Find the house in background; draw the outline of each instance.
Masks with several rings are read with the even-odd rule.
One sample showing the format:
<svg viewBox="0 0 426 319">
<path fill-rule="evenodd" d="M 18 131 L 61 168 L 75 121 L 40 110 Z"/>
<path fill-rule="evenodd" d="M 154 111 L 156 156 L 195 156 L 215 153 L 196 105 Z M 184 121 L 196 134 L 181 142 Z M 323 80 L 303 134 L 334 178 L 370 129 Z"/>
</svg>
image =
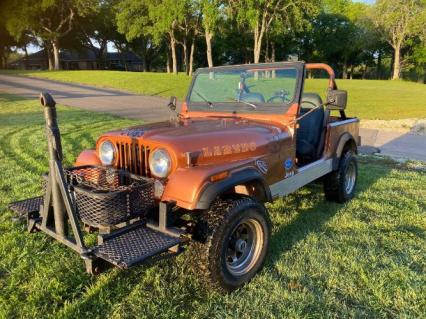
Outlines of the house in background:
<svg viewBox="0 0 426 319">
<path fill-rule="evenodd" d="M 139 56 L 132 52 L 108 52 L 101 56 L 99 56 L 98 52 L 88 49 L 78 50 L 69 50 L 65 49 L 60 51 L 60 62 L 62 70 L 84 70 L 107 69 L 114 70 L 137 71 L 143 71 L 143 62 Z M 42 70 L 48 70 L 48 58 L 45 50 L 44 49 L 29 55 L 27 58 L 24 57 L 8 64 L 8 68 L 15 69 Z"/>
</svg>

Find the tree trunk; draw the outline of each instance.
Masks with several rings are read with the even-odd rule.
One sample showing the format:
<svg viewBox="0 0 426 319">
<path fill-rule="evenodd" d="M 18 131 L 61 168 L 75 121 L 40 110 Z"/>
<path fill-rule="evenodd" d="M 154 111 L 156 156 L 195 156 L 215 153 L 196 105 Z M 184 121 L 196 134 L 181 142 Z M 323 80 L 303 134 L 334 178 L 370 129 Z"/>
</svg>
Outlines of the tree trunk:
<svg viewBox="0 0 426 319">
<path fill-rule="evenodd" d="M 382 54 L 380 49 L 378 53 L 377 67 L 377 71 L 376 75 L 377 79 L 381 79 L 381 75 L 382 61 Z"/>
<path fill-rule="evenodd" d="M 275 62 L 276 60 L 276 55 L 275 44 L 272 40 L 271 45 L 271 62 Z"/>
<path fill-rule="evenodd" d="M 52 50 L 51 44 L 50 43 L 46 43 L 45 45 L 46 57 L 47 55 L 48 68 L 49 70 L 53 70 L 54 64 L 54 60 Z"/>
<path fill-rule="evenodd" d="M 170 41 L 172 57 L 172 65 L 173 73 L 176 74 L 178 73 L 177 64 L 176 46 L 176 39 L 175 39 L 173 34 L 171 32 L 170 37 Z"/>
<path fill-rule="evenodd" d="M 347 67 L 347 63 L 345 59 L 343 64 L 342 71 L 342 79 L 346 79 L 348 78 Z"/>
<path fill-rule="evenodd" d="M 257 32 L 255 32 L 254 41 L 254 63 L 259 63 L 260 59 L 261 47 L 261 41 L 257 35 Z"/>
<path fill-rule="evenodd" d="M 266 18 L 265 13 L 262 18 L 262 22 L 259 26 L 259 21 L 257 24 L 254 30 L 254 63 L 258 63 L 260 62 L 260 58 L 262 43 L 263 37 L 265 33 L 265 25 L 266 21 L 265 20 Z"/>
<path fill-rule="evenodd" d="M 6 69 L 6 65 L 4 64 L 4 60 L 3 53 L 1 53 L 0 56 L 0 69 Z"/>
<path fill-rule="evenodd" d="M 269 41 L 270 40 L 266 39 L 265 55 L 264 59 L 266 63 L 270 62 L 269 53 L 270 49 L 269 51 Z"/>
<path fill-rule="evenodd" d="M 24 45 L 23 49 L 24 51 L 25 68 L 27 70 L 29 69 L 29 65 L 28 54 L 27 45 Z"/>
<path fill-rule="evenodd" d="M 60 66 L 59 48 L 59 43 L 58 39 L 56 39 L 52 41 L 53 54 L 54 58 L 54 70 L 60 70 L 61 67 Z"/>
<path fill-rule="evenodd" d="M 166 51 L 166 67 L 167 73 L 171 73 L 171 65 L 170 61 L 171 57 L 170 56 L 170 52 L 171 50 L 170 45 L 168 45 Z"/>
<path fill-rule="evenodd" d="M 368 67 L 366 64 L 364 70 L 363 68 L 362 79 L 364 80 L 366 77 Z"/>
<path fill-rule="evenodd" d="M 213 67 L 214 63 L 213 65 L 212 50 L 212 40 L 213 34 L 209 32 L 206 29 L 205 33 L 206 47 L 207 47 L 206 51 L 207 57 L 208 67 Z"/>
<path fill-rule="evenodd" d="M 394 48 L 394 58 L 393 71 L 392 80 L 396 80 L 400 79 L 400 44 L 397 44 Z"/>
<path fill-rule="evenodd" d="M 185 68 L 185 72 L 188 76 L 189 72 L 189 66 L 188 59 L 189 61 L 188 54 L 188 45 L 186 37 L 183 41 L 182 45 L 183 49 L 183 61 Z"/>
<path fill-rule="evenodd" d="M 142 72 L 146 72 L 147 71 L 147 67 L 146 54 L 143 54 L 142 57 Z"/>
<path fill-rule="evenodd" d="M 189 65 L 189 71 L 188 75 L 191 76 L 192 76 L 193 72 L 193 64 L 195 48 L 195 38 L 192 40 L 190 52 Z"/>
<path fill-rule="evenodd" d="M 166 70 L 167 68 L 167 73 L 171 73 L 170 57 L 170 54 L 171 53 L 167 52 L 167 63 Z"/>
</svg>

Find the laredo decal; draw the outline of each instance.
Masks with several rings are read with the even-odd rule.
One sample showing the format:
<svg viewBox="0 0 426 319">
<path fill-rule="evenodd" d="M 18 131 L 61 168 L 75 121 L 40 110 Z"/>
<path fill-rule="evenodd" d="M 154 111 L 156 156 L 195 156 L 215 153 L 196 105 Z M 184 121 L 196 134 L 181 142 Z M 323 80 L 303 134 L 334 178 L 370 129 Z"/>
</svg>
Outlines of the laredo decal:
<svg viewBox="0 0 426 319">
<path fill-rule="evenodd" d="M 212 157 L 218 156 L 235 154 L 247 152 L 256 150 L 257 146 L 255 142 L 251 142 L 247 143 L 242 143 L 227 145 L 216 146 L 210 147 L 206 147 L 202 148 L 202 152 L 204 157 Z"/>
</svg>

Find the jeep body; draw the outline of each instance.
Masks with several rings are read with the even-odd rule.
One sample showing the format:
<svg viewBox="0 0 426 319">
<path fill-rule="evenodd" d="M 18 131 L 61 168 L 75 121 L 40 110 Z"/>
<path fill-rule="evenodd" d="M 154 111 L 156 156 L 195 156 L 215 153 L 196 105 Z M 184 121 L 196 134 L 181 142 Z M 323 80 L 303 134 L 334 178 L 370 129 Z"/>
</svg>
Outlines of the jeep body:
<svg viewBox="0 0 426 319">
<path fill-rule="evenodd" d="M 45 114 L 50 166 L 44 195 L 11 204 L 11 209 L 26 215 L 29 232 L 42 231 L 78 252 L 85 261 L 88 273 L 98 273 L 109 264 L 125 269 L 157 257 L 172 256 L 187 248 L 204 279 L 215 288 L 231 291 L 248 282 L 261 268 L 264 262 L 271 233 L 271 227 L 265 203 L 286 195 L 316 180 L 323 180 L 325 199 L 342 203 L 354 197 L 357 174 L 357 164 L 355 156 L 359 142 L 359 119 L 346 117 L 347 92 L 337 89 L 333 70 L 326 64 L 306 64 L 302 62 L 282 62 L 276 63 L 218 67 L 197 70 L 179 114 L 175 113 L 175 98 L 169 104 L 173 115 L 169 121 L 143 125 L 107 132 L 97 140 L 96 149 L 86 150 L 79 155 L 73 168 L 62 168 L 62 150 L 54 100 L 48 93 L 42 93 L 41 99 Z M 325 98 L 303 91 L 306 70 L 325 70 L 329 77 Z M 89 231 L 98 231 L 98 242 L 95 246 L 87 247 L 82 226 Z"/>
<path fill-rule="evenodd" d="M 159 201 L 174 202 L 177 206 L 187 210 L 207 209 L 215 198 L 226 193 L 240 193 L 254 196 L 264 203 L 286 193 L 278 187 L 285 179 L 296 176 L 302 167 L 318 160 L 328 161 L 335 169 L 344 148 L 351 148 L 354 152 L 359 141 L 359 119 L 328 115 L 328 111 L 321 105 L 321 112 L 327 113 L 327 118 L 320 116 L 321 123 L 301 123 L 296 120 L 303 107 L 303 86 L 305 70 L 322 69 L 328 72 L 330 77 L 328 90 L 336 89 L 333 72 L 329 66 L 321 64 L 306 64 L 302 62 L 235 66 L 201 69 L 196 72 L 179 116 L 176 120 L 132 127 L 103 134 L 98 140 L 96 150 L 86 150 L 77 158 L 76 165 L 103 165 L 99 154 L 102 143 L 109 140 L 114 146 L 114 161 L 109 165 L 149 177 L 157 178 L 160 190 L 156 193 Z M 167 176 L 159 179 L 150 170 L 149 164 L 150 154 L 158 149 L 166 150 L 171 159 L 171 166 Z M 297 146 L 302 145 L 298 139 L 298 131 L 301 125 L 315 125 L 316 127 L 303 127 L 304 130 L 315 130 L 319 137 L 314 147 L 319 150 L 312 156 L 298 153 Z M 238 101 L 238 85 L 249 86 L 248 79 L 253 83 L 262 82 L 262 86 L 271 85 L 273 89 L 260 87 L 260 92 L 243 93 L 243 97 L 250 94 L 246 102 L 260 105 L 255 108 Z M 229 93 L 226 102 L 222 103 L 220 94 L 216 101 L 204 101 L 215 86 L 208 84 L 223 81 L 215 87 Z M 278 94 L 274 95 L 279 89 L 287 91 L 289 101 L 283 102 Z M 240 74 L 246 75 L 245 84 L 241 83 Z M 275 97 L 271 104 L 261 102 Z M 262 98 L 262 90 L 271 94 Z M 287 81 L 287 87 L 280 87 L 281 83 Z M 281 71 L 284 79 L 279 81 Z M 271 73 L 275 73 L 275 81 Z"/>
</svg>

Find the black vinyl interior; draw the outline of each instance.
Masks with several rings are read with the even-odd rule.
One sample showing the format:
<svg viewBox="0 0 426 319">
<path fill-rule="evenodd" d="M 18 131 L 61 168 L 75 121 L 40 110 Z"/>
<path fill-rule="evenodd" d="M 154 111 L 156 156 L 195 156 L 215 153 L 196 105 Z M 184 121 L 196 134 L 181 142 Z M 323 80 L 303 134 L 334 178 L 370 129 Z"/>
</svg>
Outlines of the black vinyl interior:
<svg viewBox="0 0 426 319">
<path fill-rule="evenodd" d="M 301 107 L 299 116 L 300 116 L 308 112 L 317 105 L 319 107 L 306 116 L 299 120 L 299 127 L 297 131 L 296 150 L 297 157 L 303 162 L 308 162 L 317 159 L 323 138 L 323 130 L 325 113 L 321 97 L 315 93 L 304 93 L 302 96 Z"/>
</svg>

